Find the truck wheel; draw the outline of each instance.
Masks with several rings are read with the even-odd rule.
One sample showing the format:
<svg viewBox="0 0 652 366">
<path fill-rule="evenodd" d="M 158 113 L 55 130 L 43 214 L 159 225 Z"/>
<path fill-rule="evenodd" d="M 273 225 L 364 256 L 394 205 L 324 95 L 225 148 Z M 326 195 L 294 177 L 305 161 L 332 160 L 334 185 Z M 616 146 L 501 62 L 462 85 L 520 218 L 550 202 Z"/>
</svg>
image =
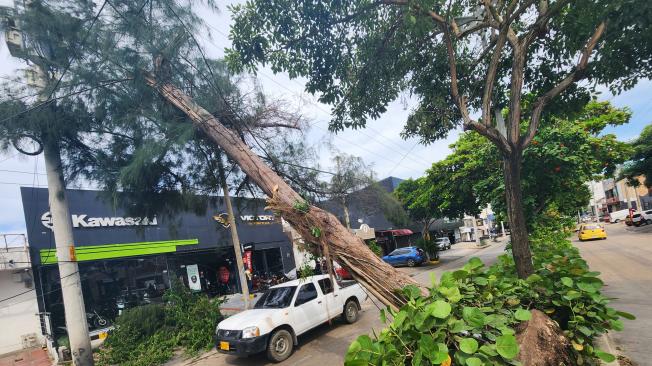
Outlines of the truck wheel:
<svg viewBox="0 0 652 366">
<path fill-rule="evenodd" d="M 413 259 L 409 259 L 407 262 L 407 266 L 409 267 L 413 267 L 417 264 L 416 263 Z"/>
<path fill-rule="evenodd" d="M 266 353 L 269 360 L 273 362 L 281 362 L 285 360 L 292 354 L 293 350 L 293 338 L 289 331 L 283 329 L 279 329 L 271 334 Z"/>
<path fill-rule="evenodd" d="M 358 320 L 358 316 L 359 312 L 358 307 L 355 301 L 353 300 L 348 300 L 344 307 L 344 311 L 343 316 L 344 319 L 347 323 L 352 324 L 356 322 Z"/>
</svg>

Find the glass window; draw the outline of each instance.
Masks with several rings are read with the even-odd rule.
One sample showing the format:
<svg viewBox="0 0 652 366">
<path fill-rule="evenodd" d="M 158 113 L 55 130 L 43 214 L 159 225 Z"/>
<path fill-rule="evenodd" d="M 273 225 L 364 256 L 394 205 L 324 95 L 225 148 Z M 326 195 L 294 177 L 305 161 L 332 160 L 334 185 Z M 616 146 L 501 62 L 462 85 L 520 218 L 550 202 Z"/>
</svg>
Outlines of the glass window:
<svg viewBox="0 0 652 366">
<path fill-rule="evenodd" d="M 333 287 L 330 279 L 328 278 L 324 278 L 326 279 L 319 280 L 318 283 L 321 289 L 323 294 L 327 294 L 333 292 Z"/>
<path fill-rule="evenodd" d="M 302 286 L 298 293 L 297 298 L 295 302 L 295 306 L 298 306 L 308 302 L 317 298 L 317 291 L 313 283 L 309 283 Z"/>
<path fill-rule="evenodd" d="M 600 225 L 585 225 L 583 229 L 584 230 L 593 230 L 602 228 L 600 226 Z"/>
<path fill-rule="evenodd" d="M 296 290 L 296 286 L 289 286 L 283 287 L 272 288 L 266 291 L 256 303 L 254 308 L 258 309 L 273 308 L 283 308 L 288 307 Z"/>
</svg>

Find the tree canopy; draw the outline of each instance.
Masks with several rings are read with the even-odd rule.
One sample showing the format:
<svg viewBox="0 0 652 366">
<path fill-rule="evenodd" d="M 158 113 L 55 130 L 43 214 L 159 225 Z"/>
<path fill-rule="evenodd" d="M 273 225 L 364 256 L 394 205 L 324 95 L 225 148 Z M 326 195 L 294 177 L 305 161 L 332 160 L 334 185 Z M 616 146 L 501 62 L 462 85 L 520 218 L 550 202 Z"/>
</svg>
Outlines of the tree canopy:
<svg viewBox="0 0 652 366">
<path fill-rule="evenodd" d="M 632 150 L 627 143 L 618 141 L 613 134 L 604 134 L 605 127 L 621 125 L 628 122 L 631 114 L 627 109 L 618 109 L 605 102 L 592 101 L 585 106 L 581 112 L 565 117 L 552 117 L 555 121 L 544 121 L 538 135 L 524 152 L 523 193 L 527 221 L 531 224 L 538 214 L 553 206 L 562 214 L 573 215 L 588 205 L 590 194 L 585 182 L 613 174 L 617 166 L 629 158 Z M 475 132 L 466 132 L 451 147 L 454 152 L 443 160 L 433 164 L 424 177 L 404 182 L 397 189 L 398 195 L 411 214 L 426 217 L 460 217 L 465 214 L 475 214 L 487 204 L 491 204 L 493 209 L 504 217 L 505 211 L 500 155 L 495 146 Z"/>
<path fill-rule="evenodd" d="M 638 179 L 639 176 L 645 176 L 645 180 L 644 183 L 647 188 L 652 188 L 652 124 L 645 127 L 638 138 L 631 143 L 634 153 L 630 160 L 625 164 L 621 174 L 623 177 L 627 178 L 630 185 L 635 186 L 641 185 Z"/>
</svg>

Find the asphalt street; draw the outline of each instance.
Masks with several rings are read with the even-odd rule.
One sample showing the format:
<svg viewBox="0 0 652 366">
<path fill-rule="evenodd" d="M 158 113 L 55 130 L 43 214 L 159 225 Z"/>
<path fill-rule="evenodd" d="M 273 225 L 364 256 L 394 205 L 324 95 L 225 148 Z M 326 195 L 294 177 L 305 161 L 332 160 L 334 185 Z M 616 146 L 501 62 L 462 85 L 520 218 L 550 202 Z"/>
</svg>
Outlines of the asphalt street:
<svg viewBox="0 0 652 366">
<path fill-rule="evenodd" d="M 580 242 L 575 238 L 574 243 L 580 250 L 592 270 L 601 272 L 601 278 L 606 285 L 602 292 L 607 296 L 614 298 L 611 304 L 614 308 L 634 314 L 638 318 L 634 321 L 624 320 L 625 331 L 609 333 L 609 338 L 620 348 L 622 353 L 641 366 L 652 366 L 652 225 L 637 227 L 626 227 L 623 223 L 606 225 L 608 238 L 603 240 Z"/>
<path fill-rule="evenodd" d="M 376 305 L 383 306 L 368 299 L 363 305 L 359 321 L 350 326 L 338 319 L 331 324 L 325 324 L 314 329 L 299 337 L 299 344 L 290 358 L 282 363 L 276 364 L 267 361 L 264 354 L 254 355 L 247 358 L 242 358 L 218 353 L 214 350 L 204 354 L 198 358 L 184 361 L 178 358 L 166 364 L 166 366 L 211 366 L 234 365 L 246 366 L 261 365 L 305 366 L 314 365 L 341 365 L 349 345 L 354 340 L 360 335 L 377 333 L 384 327 L 379 318 L 379 311 Z M 504 253 L 504 243 L 493 243 L 489 247 L 481 249 L 473 248 L 463 248 L 454 246 L 449 250 L 440 253 L 440 263 L 436 265 L 427 265 L 411 268 L 401 268 L 416 280 L 426 285 L 430 283 L 430 273 L 434 272 L 438 277 L 445 271 L 462 267 L 471 257 L 476 256 L 482 259 L 488 265 L 492 263 L 498 255 Z"/>
</svg>

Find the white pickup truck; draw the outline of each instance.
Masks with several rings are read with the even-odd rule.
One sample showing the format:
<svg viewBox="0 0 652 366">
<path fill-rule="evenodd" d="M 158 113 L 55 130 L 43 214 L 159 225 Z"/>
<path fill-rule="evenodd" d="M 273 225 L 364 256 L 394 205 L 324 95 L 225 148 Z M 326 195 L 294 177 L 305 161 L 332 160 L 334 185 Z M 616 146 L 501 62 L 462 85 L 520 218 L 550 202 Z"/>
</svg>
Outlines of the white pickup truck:
<svg viewBox="0 0 652 366">
<path fill-rule="evenodd" d="M 292 353 L 298 336 L 322 324 L 330 319 L 340 316 L 348 323 L 357 322 L 360 306 L 367 297 L 363 289 L 355 281 L 348 281 L 332 283 L 329 275 L 317 275 L 310 277 L 291 281 L 272 287 L 263 294 L 256 303 L 253 309 L 244 311 L 221 321 L 216 328 L 216 347 L 219 352 L 241 356 L 245 356 L 265 351 L 271 361 L 280 362 L 288 358 Z"/>
</svg>

